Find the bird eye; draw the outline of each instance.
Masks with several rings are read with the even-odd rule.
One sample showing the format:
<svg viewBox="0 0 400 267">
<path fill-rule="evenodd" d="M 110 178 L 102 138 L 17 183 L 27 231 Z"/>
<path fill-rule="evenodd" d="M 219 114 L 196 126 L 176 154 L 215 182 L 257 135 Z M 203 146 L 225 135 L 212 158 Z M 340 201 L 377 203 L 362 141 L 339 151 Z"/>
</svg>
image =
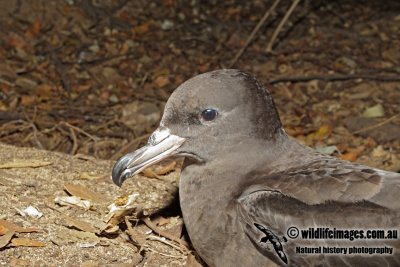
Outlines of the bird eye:
<svg viewBox="0 0 400 267">
<path fill-rule="evenodd" d="M 202 111 L 201 115 L 202 119 L 206 121 L 210 121 L 214 120 L 217 116 L 218 112 L 216 110 L 212 109 L 206 109 Z"/>
</svg>

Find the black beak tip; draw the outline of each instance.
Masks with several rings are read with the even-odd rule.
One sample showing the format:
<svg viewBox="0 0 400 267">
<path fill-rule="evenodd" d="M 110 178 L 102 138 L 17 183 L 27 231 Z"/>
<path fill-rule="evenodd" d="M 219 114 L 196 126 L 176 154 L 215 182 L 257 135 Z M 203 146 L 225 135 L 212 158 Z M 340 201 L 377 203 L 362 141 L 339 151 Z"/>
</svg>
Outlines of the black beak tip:
<svg viewBox="0 0 400 267">
<path fill-rule="evenodd" d="M 115 184 L 120 187 L 122 186 L 123 182 L 132 176 L 132 174 L 130 170 L 128 169 L 117 169 L 114 167 L 112 174 L 112 179 Z"/>
<path fill-rule="evenodd" d="M 127 163 L 126 160 L 122 158 L 116 162 L 113 168 L 112 173 L 112 179 L 115 184 L 120 187 L 122 186 L 123 182 L 127 179 L 132 176 L 130 170 L 126 168 Z"/>
</svg>

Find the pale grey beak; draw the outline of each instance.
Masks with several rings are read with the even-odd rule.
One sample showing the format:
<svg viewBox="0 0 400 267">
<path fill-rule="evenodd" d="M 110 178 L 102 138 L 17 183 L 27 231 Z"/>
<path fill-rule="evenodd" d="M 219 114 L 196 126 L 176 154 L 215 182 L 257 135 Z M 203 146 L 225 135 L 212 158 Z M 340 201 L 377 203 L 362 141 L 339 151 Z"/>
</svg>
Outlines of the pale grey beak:
<svg viewBox="0 0 400 267">
<path fill-rule="evenodd" d="M 185 139 L 181 137 L 171 134 L 169 129 L 161 126 L 151 135 L 146 146 L 139 149 L 120 158 L 113 167 L 112 174 L 113 182 L 119 186 L 127 179 L 138 173 L 147 167 L 156 163 L 168 157 L 178 154 L 177 149 L 184 143 Z"/>
</svg>

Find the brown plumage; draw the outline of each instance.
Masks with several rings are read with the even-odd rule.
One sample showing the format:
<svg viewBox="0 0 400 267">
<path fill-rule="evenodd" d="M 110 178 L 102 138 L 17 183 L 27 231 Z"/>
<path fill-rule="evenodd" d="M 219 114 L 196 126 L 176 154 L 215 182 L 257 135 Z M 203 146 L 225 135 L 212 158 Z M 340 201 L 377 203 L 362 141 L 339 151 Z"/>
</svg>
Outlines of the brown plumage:
<svg viewBox="0 0 400 267">
<path fill-rule="evenodd" d="M 322 155 L 288 137 L 282 128 L 273 100 L 269 92 L 252 76 L 237 70 L 219 70 L 194 77 L 177 88 L 168 101 L 158 130 L 154 133 L 147 146 L 120 159 L 113 169 L 113 180 L 120 185 L 126 179 L 148 166 L 169 156 L 185 156 L 180 182 L 180 201 L 185 224 L 194 247 L 207 264 L 212 267 L 236 266 L 251 267 L 280 265 L 285 266 L 400 266 L 399 239 L 372 240 L 368 239 L 349 240 L 312 240 L 287 238 L 289 228 L 293 226 L 302 229 L 325 227 L 340 229 L 399 229 L 400 222 L 399 213 L 400 174 L 388 172 Z M 348 247 L 393 247 L 393 255 L 342 254 L 304 254 L 296 252 L 296 247 L 312 247 L 325 246 Z M 202 117 L 203 110 L 208 110 L 208 117 Z"/>
</svg>

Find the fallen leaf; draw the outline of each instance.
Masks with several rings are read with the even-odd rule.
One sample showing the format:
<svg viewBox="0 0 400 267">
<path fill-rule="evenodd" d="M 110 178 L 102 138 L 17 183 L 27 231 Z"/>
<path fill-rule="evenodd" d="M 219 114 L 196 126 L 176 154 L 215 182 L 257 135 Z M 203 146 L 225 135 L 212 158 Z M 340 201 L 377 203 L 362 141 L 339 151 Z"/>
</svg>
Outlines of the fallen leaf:
<svg viewBox="0 0 400 267">
<path fill-rule="evenodd" d="M 318 151 L 318 152 L 323 154 L 332 155 L 334 153 L 339 151 L 337 147 L 338 146 L 333 145 L 332 146 L 318 147 L 316 147 L 316 151 Z"/>
<path fill-rule="evenodd" d="M 320 139 L 320 140 L 326 137 L 331 131 L 331 127 L 328 125 L 322 125 L 315 134 L 316 136 L 316 138 Z"/>
<path fill-rule="evenodd" d="M 46 244 L 40 241 L 30 239 L 26 238 L 13 238 L 11 241 L 12 244 L 16 246 L 31 247 L 44 247 L 45 245 Z"/>
<path fill-rule="evenodd" d="M 356 161 L 358 157 L 358 154 L 353 152 L 349 152 L 347 153 L 346 153 L 340 156 L 342 157 L 339 157 L 343 160 L 352 161 Z"/>
<path fill-rule="evenodd" d="M 35 90 L 34 90 L 37 95 L 40 96 L 41 99 L 49 99 L 51 96 L 52 90 L 52 86 L 48 84 L 41 84 L 36 87 Z"/>
<path fill-rule="evenodd" d="M 98 237 L 93 233 L 69 229 L 61 229 L 57 234 L 55 239 L 52 239 L 52 241 L 59 245 L 65 245 L 63 244 L 73 243 L 86 244 L 95 245 L 99 243 L 100 242 L 100 238 Z"/>
<path fill-rule="evenodd" d="M 37 160 L 16 160 L 16 161 L 0 164 L 0 169 L 20 168 L 25 168 L 29 167 L 34 168 L 40 167 L 47 166 L 52 164 L 52 162 L 43 161 Z"/>
<path fill-rule="evenodd" d="M 33 105 L 36 101 L 37 100 L 37 96 L 35 95 L 23 95 L 21 96 L 21 100 L 20 102 L 22 106 L 29 106 Z"/>
<path fill-rule="evenodd" d="M 156 225 L 161 226 L 167 225 L 170 221 L 169 217 L 168 219 L 161 216 L 154 220 L 154 223 L 156 223 Z"/>
<path fill-rule="evenodd" d="M 77 184 L 65 183 L 64 186 L 65 190 L 72 195 L 84 199 L 88 199 L 98 203 L 102 203 L 107 201 L 107 200 L 104 196 L 104 195 L 98 193 L 90 190 L 86 187 Z"/>
<path fill-rule="evenodd" d="M 362 116 L 368 118 L 370 118 L 383 117 L 385 114 L 383 106 L 380 104 L 378 104 L 374 106 L 366 109 L 363 113 Z"/>
<path fill-rule="evenodd" d="M 154 81 L 155 86 L 159 88 L 161 88 L 165 86 L 170 83 L 169 78 L 165 76 L 158 76 Z"/>
<path fill-rule="evenodd" d="M 37 20 L 33 21 L 33 22 L 29 28 L 25 33 L 26 36 L 31 37 L 35 37 L 40 33 L 41 27 L 41 22 L 38 20 Z"/>
<path fill-rule="evenodd" d="M 99 231 L 89 223 L 84 221 L 78 220 L 70 217 L 66 215 L 62 215 L 62 217 L 66 222 L 68 226 L 71 226 L 76 228 L 82 231 L 94 233 L 98 233 Z"/>
<path fill-rule="evenodd" d="M 62 206 L 75 206 L 83 208 L 86 210 L 88 210 L 91 208 L 92 204 L 90 201 L 91 200 L 83 200 L 79 197 L 73 196 L 59 196 L 54 199 L 54 202 Z"/>
<path fill-rule="evenodd" d="M 9 229 L 2 225 L 0 225 L 0 235 L 2 235 L 6 234 L 9 230 Z"/>
<path fill-rule="evenodd" d="M 99 174 L 88 172 L 82 172 L 81 174 L 80 172 L 79 179 L 91 180 L 95 180 L 100 179 L 105 177 L 105 175 L 103 174 Z"/>
<path fill-rule="evenodd" d="M 2 248 L 8 245 L 10 241 L 15 233 L 14 231 L 10 231 L 8 232 L 4 235 L 0 237 L 0 248 Z"/>
<path fill-rule="evenodd" d="M 33 227 L 27 227 L 27 228 L 19 226 L 5 220 L 1 219 L 0 220 L 0 226 L 4 227 L 10 230 L 11 231 L 22 233 L 40 232 L 43 231 L 39 228 Z"/>
<path fill-rule="evenodd" d="M 133 32 L 139 35 L 142 35 L 148 32 L 150 28 L 150 22 L 146 22 L 142 24 L 141 24 L 132 28 Z"/>
</svg>

